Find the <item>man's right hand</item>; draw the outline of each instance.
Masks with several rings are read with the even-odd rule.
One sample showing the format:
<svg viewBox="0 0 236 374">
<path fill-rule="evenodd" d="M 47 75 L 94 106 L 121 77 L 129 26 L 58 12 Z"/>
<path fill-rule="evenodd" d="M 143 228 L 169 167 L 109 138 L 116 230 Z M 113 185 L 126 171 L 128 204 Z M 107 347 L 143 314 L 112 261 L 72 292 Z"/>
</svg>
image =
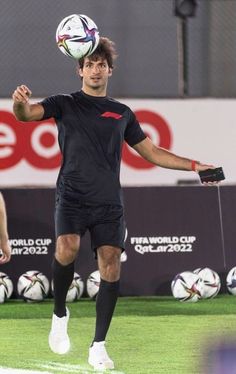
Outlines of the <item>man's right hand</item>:
<svg viewBox="0 0 236 374">
<path fill-rule="evenodd" d="M 25 85 L 21 85 L 16 88 L 17 89 L 13 92 L 12 97 L 13 101 L 14 99 L 14 103 L 18 103 L 27 104 L 29 101 L 30 96 L 31 98 L 32 93 L 30 89 Z"/>
<path fill-rule="evenodd" d="M 25 122 L 32 121 L 37 121 L 42 119 L 44 114 L 44 110 L 43 106 L 39 103 L 31 104 L 29 102 L 29 98 L 31 97 L 32 93 L 30 89 L 25 85 L 21 85 L 16 88 L 12 95 L 13 102 L 14 100 L 13 107 L 13 111 L 17 119 L 17 120 Z"/>
</svg>

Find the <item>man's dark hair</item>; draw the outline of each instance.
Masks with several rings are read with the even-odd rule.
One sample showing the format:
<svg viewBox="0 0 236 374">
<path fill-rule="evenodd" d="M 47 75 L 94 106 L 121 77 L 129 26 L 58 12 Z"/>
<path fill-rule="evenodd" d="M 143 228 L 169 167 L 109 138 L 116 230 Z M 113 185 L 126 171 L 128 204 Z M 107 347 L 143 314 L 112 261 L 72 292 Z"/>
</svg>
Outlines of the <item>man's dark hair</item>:
<svg viewBox="0 0 236 374">
<path fill-rule="evenodd" d="M 115 48 L 115 44 L 111 40 L 106 37 L 100 37 L 98 45 L 94 52 L 91 55 L 87 56 L 89 60 L 93 61 L 97 61 L 100 57 L 101 58 L 107 61 L 109 68 L 113 68 L 114 66 L 114 60 L 115 60 L 117 56 Z M 78 60 L 79 66 L 82 69 L 84 65 L 84 57 L 83 57 Z"/>
</svg>

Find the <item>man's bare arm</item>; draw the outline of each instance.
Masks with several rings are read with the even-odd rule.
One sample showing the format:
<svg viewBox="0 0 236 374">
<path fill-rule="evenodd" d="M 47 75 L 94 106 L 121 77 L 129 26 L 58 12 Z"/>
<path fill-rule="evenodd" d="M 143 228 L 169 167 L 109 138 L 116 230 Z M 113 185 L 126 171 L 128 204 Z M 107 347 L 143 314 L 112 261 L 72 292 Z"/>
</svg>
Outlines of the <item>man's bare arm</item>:
<svg viewBox="0 0 236 374">
<path fill-rule="evenodd" d="M 142 141 L 133 147 L 143 158 L 152 163 L 161 167 L 166 168 L 178 170 L 184 170 L 189 171 L 193 170 L 193 164 L 191 159 L 185 158 L 174 154 L 163 148 L 155 146 L 149 138 L 147 138 Z M 194 164 L 196 172 L 208 169 L 214 166 L 203 164 L 199 162 L 195 162 Z"/>
</svg>

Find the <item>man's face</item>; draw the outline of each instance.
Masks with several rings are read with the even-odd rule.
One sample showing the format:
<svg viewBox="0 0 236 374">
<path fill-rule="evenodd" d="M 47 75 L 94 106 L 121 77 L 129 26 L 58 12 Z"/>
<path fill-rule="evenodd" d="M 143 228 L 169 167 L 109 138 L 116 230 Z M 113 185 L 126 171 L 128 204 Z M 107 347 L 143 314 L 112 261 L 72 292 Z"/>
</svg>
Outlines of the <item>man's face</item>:
<svg viewBox="0 0 236 374">
<path fill-rule="evenodd" d="M 99 58 L 99 59 L 95 61 L 91 60 L 87 57 L 85 57 L 84 61 L 84 65 L 82 69 L 80 67 L 79 71 L 79 75 L 83 78 L 83 85 L 93 89 L 98 89 L 104 87 L 106 87 L 108 79 L 112 74 L 112 70 L 108 65 L 107 61 L 103 59 Z"/>
</svg>

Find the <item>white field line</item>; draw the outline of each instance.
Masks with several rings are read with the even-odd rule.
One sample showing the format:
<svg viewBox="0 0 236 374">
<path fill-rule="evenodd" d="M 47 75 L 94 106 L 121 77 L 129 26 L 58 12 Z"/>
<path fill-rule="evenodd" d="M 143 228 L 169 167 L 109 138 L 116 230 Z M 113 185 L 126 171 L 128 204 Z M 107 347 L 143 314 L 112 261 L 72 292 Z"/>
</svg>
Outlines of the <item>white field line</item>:
<svg viewBox="0 0 236 374">
<path fill-rule="evenodd" d="M 59 363 L 47 361 L 39 361 L 38 363 L 33 360 L 34 361 L 33 365 L 41 369 L 51 370 L 49 371 L 39 371 L 23 369 L 18 369 L 6 367 L 0 367 L 0 374 L 54 374 L 60 372 L 68 373 L 87 374 L 99 374 L 102 372 L 100 371 L 96 371 L 91 368 L 88 368 L 84 366 Z M 106 370 L 107 374 L 109 372 L 113 374 L 124 374 L 126 373 L 118 371 L 112 370 L 110 371 Z"/>
<path fill-rule="evenodd" d="M 91 370 L 88 369 L 82 366 L 77 365 L 77 368 L 69 368 L 62 366 L 53 367 L 53 366 L 45 364 L 40 365 L 42 366 L 37 366 L 43 368 L 43 369 L 47 369 L 56 370 L 57 374 L 58 372 L 69 373 L 87 374 L 93 373 L 97 374 L 98 372 Z M 102 372 L 98 373 L 100 374 Z"/>
<path fill-rule="evenodd" d="M 0 374 L 53 374 L 52 372 L 40 371 L 29 370 L 19 369 L 8 368 L 0 367 Z"/>
<path fill-rule="evenodd" d="M 97 374 L 101 374 L 101 371 L 95 371 L 94 369 L 79 365 L 66 364 L 53 362 L 48 361 L 44 362 L 42 361 L 37 364 L 35 362 L 35 366 L 39 368 L 50 370 L 55 370 L 58 372 L 72 373 L 85 374 L 91 374 L 89 373 Z M 107 369 L 107 372 L 111 372 L 113 374 L 126 374 L 123 372 L 113 370 L 109 371 Z"/>
</svg>

